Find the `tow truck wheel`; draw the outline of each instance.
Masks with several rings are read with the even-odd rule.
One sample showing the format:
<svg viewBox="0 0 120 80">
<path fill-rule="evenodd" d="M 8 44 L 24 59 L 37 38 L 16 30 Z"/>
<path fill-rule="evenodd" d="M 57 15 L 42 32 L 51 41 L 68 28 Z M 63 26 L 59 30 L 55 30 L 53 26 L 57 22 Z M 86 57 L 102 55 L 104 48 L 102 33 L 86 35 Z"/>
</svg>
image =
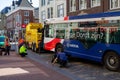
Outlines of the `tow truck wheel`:
<svg viewBox="0 0 120 80">
<path fill-rule="evenodd" d="M 111 52 L 107 52 L 104 57 L 104 64 L 107 69 L 114 71 L 119 71 L 120 69 L 119 70 L 120 66 L 120 58 L 118 54 L 112 51 Z"/>
<path fill-rule="evenodd" d="M 34 53 L 35 49 L 35 45 L 34 44 L 36 43 L 33 43 L 32 47 L 34 48 L 32 50 Z"/>
<path fill-rule="evenodd" d="M 33 43 L 31 46 L 32 52 L 33 50 Z"/>
<path fill-rule="evenodd" d="M 32 46 L 32 51 L 35 51 L 35 47 L 34 44 L 36 43 L 33 43 Z"/>
<path fill-rule="evenodd" d="M 37 52 L 36 44 L 34 44 L 34 51 Z"/>
<path fill-rule="evenodd" d="M 28 50 L 29 46 L 28 42 L 26 42 L 26 43 L 26 47 Z"/>
</svg>

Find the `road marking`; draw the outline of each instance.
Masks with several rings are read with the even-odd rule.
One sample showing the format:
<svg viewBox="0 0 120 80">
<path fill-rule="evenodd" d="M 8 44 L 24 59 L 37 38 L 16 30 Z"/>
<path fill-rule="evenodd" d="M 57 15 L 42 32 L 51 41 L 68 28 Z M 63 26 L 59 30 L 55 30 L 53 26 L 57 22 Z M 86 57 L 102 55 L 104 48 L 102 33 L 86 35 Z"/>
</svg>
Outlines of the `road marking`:
<svg viewBox="0 0 120 80">
<path fill-rule="evenodd" d="M 5 76 L 18 74 L 23 74 L 28 73 L 30 72 L 20 68 L 3 68 L 1 69 L 0 70 L 0 76 Z"/>
</svg>

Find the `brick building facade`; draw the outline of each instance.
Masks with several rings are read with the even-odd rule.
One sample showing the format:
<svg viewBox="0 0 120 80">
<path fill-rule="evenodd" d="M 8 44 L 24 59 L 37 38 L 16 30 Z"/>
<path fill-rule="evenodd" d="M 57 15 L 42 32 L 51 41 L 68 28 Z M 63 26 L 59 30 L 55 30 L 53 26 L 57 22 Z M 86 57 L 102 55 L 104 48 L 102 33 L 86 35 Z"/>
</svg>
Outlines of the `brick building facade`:
<svg viewBox="0 0 120 80">
<path fill-rule="evenodd" d="M 87 14 L 91 14 L 95 13 L 106 12 L 111 11 L 120 10 L 120 0 L 67 0 L 67 15 L 70 16 L 80 15 Z"/>
<path fill-rule="evenodd" d="M 8 36 L 12 38 L 17 37 L 23 36 L 23 33 L 25 29 L 25 26 L 30 22 L 34 22 L 34 18 L 33 14 L 34 12 L 34 8 L 28 0 L 21 0 L 17 1 L 13 1 L 12 4 L 10 11 L 6 14 L 7 18 L 6 21 L 6 25 L 7 33 L 9 33 Z M 14 36 L 11 35 L 15 34 L 14 35 Z"/>
</svg>

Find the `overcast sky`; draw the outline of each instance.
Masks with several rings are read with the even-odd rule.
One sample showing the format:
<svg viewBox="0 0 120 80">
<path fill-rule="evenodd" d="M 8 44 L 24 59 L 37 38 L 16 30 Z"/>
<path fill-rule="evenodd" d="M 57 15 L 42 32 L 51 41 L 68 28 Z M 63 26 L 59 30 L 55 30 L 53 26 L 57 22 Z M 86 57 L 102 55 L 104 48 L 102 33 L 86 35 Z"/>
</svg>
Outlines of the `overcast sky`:
<svg viewBox="0 0 120 80">
<path fill-rule="evenodd" d="M 7 6 L 11 6 L 12 4 L 12 2 L 13 0 L 0 0 L 0 11 Z M 34 7 L 38 7 L 39 5 L 39 0 L 32 0 L 33 4 Z M 14 0 L 15 1 L 17 0 Z M 31 0 L 29 0 L 29 1 L 30 1 Z"/>
</svg>

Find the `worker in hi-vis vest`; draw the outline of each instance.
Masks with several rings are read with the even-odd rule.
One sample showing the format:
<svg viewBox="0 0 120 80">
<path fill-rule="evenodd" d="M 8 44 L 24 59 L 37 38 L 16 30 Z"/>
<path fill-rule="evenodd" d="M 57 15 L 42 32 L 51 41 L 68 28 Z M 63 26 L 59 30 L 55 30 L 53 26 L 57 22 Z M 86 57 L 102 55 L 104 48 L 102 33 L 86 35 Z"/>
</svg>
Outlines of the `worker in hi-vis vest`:
<svg viewBox="0 0 120 80">
<path fill-rule="evenodd" d="M 26 49 L 25 44 L 24 44 L 20 47 L 19 51 L 19 55 L 20 53 L 21 57 L 25 57 L 27 54 L 27 47 Z"/>
</svg>

